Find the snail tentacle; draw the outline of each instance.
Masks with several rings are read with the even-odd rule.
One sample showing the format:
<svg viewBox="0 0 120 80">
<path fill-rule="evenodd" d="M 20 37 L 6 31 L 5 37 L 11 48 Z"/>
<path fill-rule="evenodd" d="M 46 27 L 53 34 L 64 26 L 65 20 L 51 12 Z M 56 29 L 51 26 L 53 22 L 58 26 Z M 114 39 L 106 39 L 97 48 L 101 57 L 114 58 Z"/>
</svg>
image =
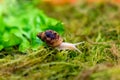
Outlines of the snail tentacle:
<svg viewBox="0 0 120 80">
<path fill-rule="evenodd" d="M 84 40 L 83 42 L 79 42 L 74 44 L 75 45 L 79 45 L 85 43 Z"/>
</svg>

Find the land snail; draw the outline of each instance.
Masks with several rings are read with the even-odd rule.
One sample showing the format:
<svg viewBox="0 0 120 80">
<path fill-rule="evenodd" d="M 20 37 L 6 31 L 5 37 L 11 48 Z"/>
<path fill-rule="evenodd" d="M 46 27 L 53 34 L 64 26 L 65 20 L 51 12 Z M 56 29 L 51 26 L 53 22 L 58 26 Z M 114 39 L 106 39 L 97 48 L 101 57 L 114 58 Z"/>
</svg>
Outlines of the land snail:
<svg viewBox="0 0 120 80">
<path fill-rule="evenodd" d="M 45 32 L 41 32 L 37 34 L 37 37 L 47 44 L 47 45 L 52 47 L 53 48 L 57 48 L 59 50 L 76 50 L 81 53 L 81 52 L 76 46 L 85 42 L 81 42 L 73 44 L 71 43 L 65 42 L 64 43 L 62 38 L 56 31 L 50 30 L 46 30 Z"/>
</svg>

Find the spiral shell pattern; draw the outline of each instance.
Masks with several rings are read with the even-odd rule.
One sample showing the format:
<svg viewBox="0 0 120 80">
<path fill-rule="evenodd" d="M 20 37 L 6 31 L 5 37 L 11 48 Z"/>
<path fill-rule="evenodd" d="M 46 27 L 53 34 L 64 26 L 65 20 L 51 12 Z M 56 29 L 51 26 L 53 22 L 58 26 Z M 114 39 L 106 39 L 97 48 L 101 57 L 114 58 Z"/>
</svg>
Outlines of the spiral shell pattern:
<svg viewBox="0 0 120 80">
<path fill-rule="evenodd" d="M 63 41 L 63 40 L 59 35 L 58 33 L 52 30 L 46 30 L 45 32 L 41 32 L 37 34 L 37 37 L 41 39 L 43 41 L 47 43 L 47 45 L 51 46 L 52 47 L 56 47 L 60 45 Z"/>
</svg>

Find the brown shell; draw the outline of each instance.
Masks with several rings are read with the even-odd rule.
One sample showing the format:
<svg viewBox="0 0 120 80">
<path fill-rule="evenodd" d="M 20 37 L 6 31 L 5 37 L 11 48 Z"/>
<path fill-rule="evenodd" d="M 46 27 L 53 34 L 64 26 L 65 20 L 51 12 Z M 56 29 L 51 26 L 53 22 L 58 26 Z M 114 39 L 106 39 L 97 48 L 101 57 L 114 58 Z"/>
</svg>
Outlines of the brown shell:
<svg viewBox="0 0 120 80">
<path fill-rule="evenodd" d="M 58 33 L 52 30 L 47 30 L 44 32 L 38 33 L 37 36 L 39 38 L 43 41 L 47 43 L 47 45 L 51 46 L 52 47 L 56 47 L 60 45 L 63 41 L 63 40 L 59 35 Z"/>
</svg>

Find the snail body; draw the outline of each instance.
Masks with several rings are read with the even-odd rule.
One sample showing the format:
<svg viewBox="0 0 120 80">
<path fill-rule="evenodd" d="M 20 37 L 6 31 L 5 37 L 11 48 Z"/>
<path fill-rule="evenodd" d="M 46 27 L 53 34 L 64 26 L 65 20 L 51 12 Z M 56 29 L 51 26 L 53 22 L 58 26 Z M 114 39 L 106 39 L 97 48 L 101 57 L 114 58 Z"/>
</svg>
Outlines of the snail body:
<svg viewBox="0 0 120 80">
<path fill-rule="evenodd" d="M 41 32 L 37 34 L 37 37 L 41 39 L 42 41 L 46 42 L 48 46 L 50 46 L 54 48 L 57 48 L 59 50 L 67 50 L 65 49 L 72 50 L 78 50 L 76 51 L 81 52 L 77 47 L 76 49 L 76 45 L 82 44 L 84 42 L 80 42 L 75 44 L 64 42 L 63 41 L 63 40 L 60 35 L 56 32 L 52 30 L 46 30 L 45 32 Z"/>
</svg>

